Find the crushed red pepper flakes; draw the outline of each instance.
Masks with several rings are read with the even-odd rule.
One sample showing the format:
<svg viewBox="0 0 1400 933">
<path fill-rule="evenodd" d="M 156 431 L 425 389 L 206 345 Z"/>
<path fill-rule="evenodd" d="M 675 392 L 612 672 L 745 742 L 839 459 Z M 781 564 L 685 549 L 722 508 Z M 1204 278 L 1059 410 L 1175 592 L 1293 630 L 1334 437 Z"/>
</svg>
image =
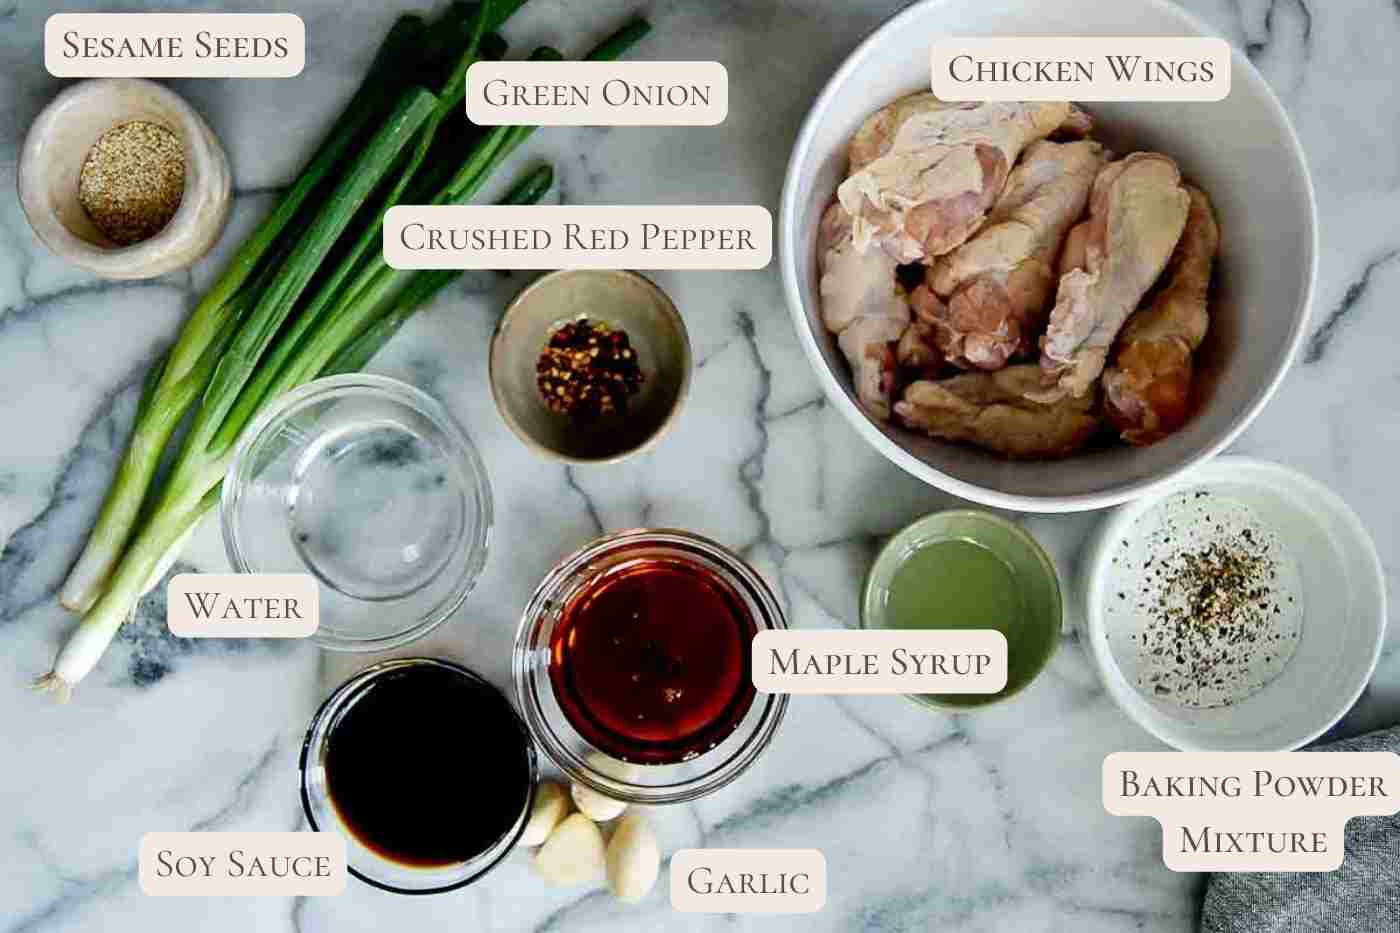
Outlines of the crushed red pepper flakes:
<svg viewBox="0 0 1400 933">
<path fill-rule="evenodd" d="M 552 411 L 583 421 L 592 421 L 611 414 L 626 414 L 629 398 L 639 391 L 644 378 L 635 351 L 625 330 L 615 329 L 604 323 L 581 318 L 558 327 L 550 336 L 537 362 L 537 385 L 543 401 Z"/>
</svg>

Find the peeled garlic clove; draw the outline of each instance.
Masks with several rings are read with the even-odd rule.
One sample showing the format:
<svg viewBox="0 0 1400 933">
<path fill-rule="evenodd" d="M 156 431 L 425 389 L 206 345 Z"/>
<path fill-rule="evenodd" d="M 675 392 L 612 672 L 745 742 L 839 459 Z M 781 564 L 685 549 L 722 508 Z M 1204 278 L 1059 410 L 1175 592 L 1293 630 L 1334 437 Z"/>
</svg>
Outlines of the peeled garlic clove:
<svg viewBox="0 0 1400 933">
<path fill-rule="evenodd" d="M 660 851 L 656 836 L 643 816 L 634 810 L 622 819 L 607 846 L 606 861 L 608 884 L 613 894 L 625 902 L 636 903 L 643 899 L 655 883 L 659 873 Z"/>
<path fill-rule="evenodd" d="M 573 813 L 555 827 L 533 858 L 532 863 L 539 874 L 549 883 L 559 885 L 571 885 L 595 881 L 604 873 L 606 858 L 603 836 L 597 826 L 582 813 Z"/>
<path fill-rule="evenodd" d="M 571 789 L 572 797 L 575 805 L 580 812 L 596 822 L 604 822 L 614 819 L 623 813 L 627 806 L 625 802 L 614 800 L 584 785 L 574 782 Z"/>
<path fill-rule="evenodd" d="M 567 815 L 570 808 L 569 799 L 561 785 L 554 782 L 544 782 L 537 787 L 534 798 L 531 812 L 519 842 L 521 846 L 534 847 L 543 844 L 553 830 Z"/>
</svg>

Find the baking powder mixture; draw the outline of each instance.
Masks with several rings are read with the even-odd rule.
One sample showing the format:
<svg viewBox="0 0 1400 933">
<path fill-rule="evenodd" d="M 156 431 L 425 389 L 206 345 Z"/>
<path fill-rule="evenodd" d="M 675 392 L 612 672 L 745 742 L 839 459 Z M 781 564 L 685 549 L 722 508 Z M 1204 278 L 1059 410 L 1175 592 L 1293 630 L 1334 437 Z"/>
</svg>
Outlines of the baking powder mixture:
<svg viewBox="0 0 1400 933">
<path fill-rule="evenodd" d="M 1237 703 L 1266 686 L 1284 670 L 1297 647 L 1303 620 L 1302 587 L 1296 564 L 1278 536 L 1247 505 L 1222 494 L 1196 489 L 1175 493 L 1139 517 L 1115 547 L 1103 597 L 1109 645 L 1125 676 L 1149 697 L 1189 708 L 1221 707 Z"/>
</svg>

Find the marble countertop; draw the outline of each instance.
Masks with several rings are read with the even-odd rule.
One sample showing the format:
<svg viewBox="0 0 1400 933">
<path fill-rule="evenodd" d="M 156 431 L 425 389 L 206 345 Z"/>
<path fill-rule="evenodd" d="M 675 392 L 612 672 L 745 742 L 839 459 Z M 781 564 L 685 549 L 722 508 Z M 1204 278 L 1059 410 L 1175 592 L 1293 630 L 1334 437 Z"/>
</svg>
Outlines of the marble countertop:
<svg viewBox="0 0 1400 933">
<path fill-rule="evenodd" d="M 624 908 L 603 892 L 545 888 L 517 853 L 485 881 L 445 896 L 406 899 L 353 883 L 340 898 L 143 898 L 136 885 L 135 846 L 147 830 L 291 830 L 302 826 L 295 762 L 304 726 L 319 700 L 367 658 L 322 654 L 309 644 L 176 640 L 165 630 L 159 597 L 151 596 L 68 706 L 56 706 L 28 690 L 74 622 L 52 596 L 82 542 L 126 436 L 142 375 L 244 231 L 268 206 L 357 81 L 398 4 L 316 2 L 232 5 L 230 9 L 293 9 L 305 18 L 310 48 L 306 72 L 294 80 L 175 81 L 228 146 L 238 189 L 233 219 L 218 251 L 189 273 L 136 284 L 104 283 L 57 261 L 31 236 L 15 198 L 15 157 L 26 126 L 62 84 L 44 71 L 40 43 L 47 4 L 0 0 L 0 579 L 0 933 L 58 933 L 71 930 L 565 930 L 674 929 L 1186 931 L 1194 927 L 1202 878 L 1165 870 L 1155 822 L 1107 815 L 1100 805 L 1099 767 L 1106 752 L 1158 747 L 1109 702 L 1075 641 L 1067 635 L 1045 674 L 1017 700 L 974 715 L 936 715 L 898 698 L 795 698 L 771 749 L 740 781 L 707 799 L 653 813 L 665 851 L 694 846 L 820 847 L 830 864 L 830 901 L 819 915 L 770 918 L 671 914 L 664 877 L 643 905 Z M 617 467 L 567 470 L 531 455 L 499 421 L 486 387 L 485 346 L 499 308 L 529 277 L 470 272 L 373 361 L 373 370 L 411 381 L 445 401 L 477 440 L 495 485 L 497 532 L 484 578 L 456 619 L 403 652 L 457 658 L 504 685 L 516 616 L 536 582 L 561 555 L 606 530 L 643 524 L 687 527 L 738 548 L 776 581 L 796 627 L 852 625 L 859 580 L 881 538 L 916 516 L 954 503 L 880 459 L 824 401 L 793 334 L 774 265 L 764 272 L 658 274 L 686 316 L 698 362 L 692 397 L 676 430 L 651 454 Z M 1321 276 L 1306 350 L 1273 401 L 1233 450 L 1291 464 L 1334 488 L 1367 518 L 1382 555 L 1394 604 L 1400 543 L 1392 470 L 1400 442 L 1399 322 L 1388 289 L 1400 287 L 1400 124 L 1393 101 L 1400 9 L 1390 0 L 1193 0 L 1188 4 L 1246 51 L 1280 95 L 1303 138 L 1317 190 L 1322 230 Z M 552 129 L 537 134 L 519 158 L 552 158 L 564 202 L 776 204 L 790 142 L 811 99 L 845 54 L 903 2 L 654 0 L 645 5 L 657 28 L 643 55 L 655 59 L 716 59 L 728 66 L 733 94 L 728 122 L 715 129 Z M 520 48 L 547 41 L 577 53 L 636 3 L 533 0 L 506 30 Z M 1372 685 L 1339 729 L 1351 733 L 1400 718 L 1400 636 L 1394 629 Z M 1095 515 L 1025 519 L 1067 572 Z M 212 572 L 226 567 L 215 523 L 205 522 L 183 565 Z"/>
</svg>

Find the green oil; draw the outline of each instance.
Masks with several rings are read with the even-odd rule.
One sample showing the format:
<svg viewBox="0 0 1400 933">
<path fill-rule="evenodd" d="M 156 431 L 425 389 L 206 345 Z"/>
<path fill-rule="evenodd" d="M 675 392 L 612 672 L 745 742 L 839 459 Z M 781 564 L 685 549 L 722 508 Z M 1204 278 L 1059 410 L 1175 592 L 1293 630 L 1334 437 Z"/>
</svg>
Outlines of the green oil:
<svg viewBox="0 0 1400 933">
<path fill-rule="evenodd" d="M 1002 633 L 1008 641 L 1008 684 L 1001 693 L 993 695 L 938 695 L 931 698 L 945 705 L 976 706 L 1017 691 L 1039 672 L 1054 646 L 1058 627 L 1058 612 L 1053 622 L 1044 618 L 1044 607 L 1032 581 L 1025 579 L 1009 561 L 982 544 L 963 537 L 924 541 L 904 554 L 884 587 L 882 627 L 898 629 L 992 629 Z"/>
</svg>

